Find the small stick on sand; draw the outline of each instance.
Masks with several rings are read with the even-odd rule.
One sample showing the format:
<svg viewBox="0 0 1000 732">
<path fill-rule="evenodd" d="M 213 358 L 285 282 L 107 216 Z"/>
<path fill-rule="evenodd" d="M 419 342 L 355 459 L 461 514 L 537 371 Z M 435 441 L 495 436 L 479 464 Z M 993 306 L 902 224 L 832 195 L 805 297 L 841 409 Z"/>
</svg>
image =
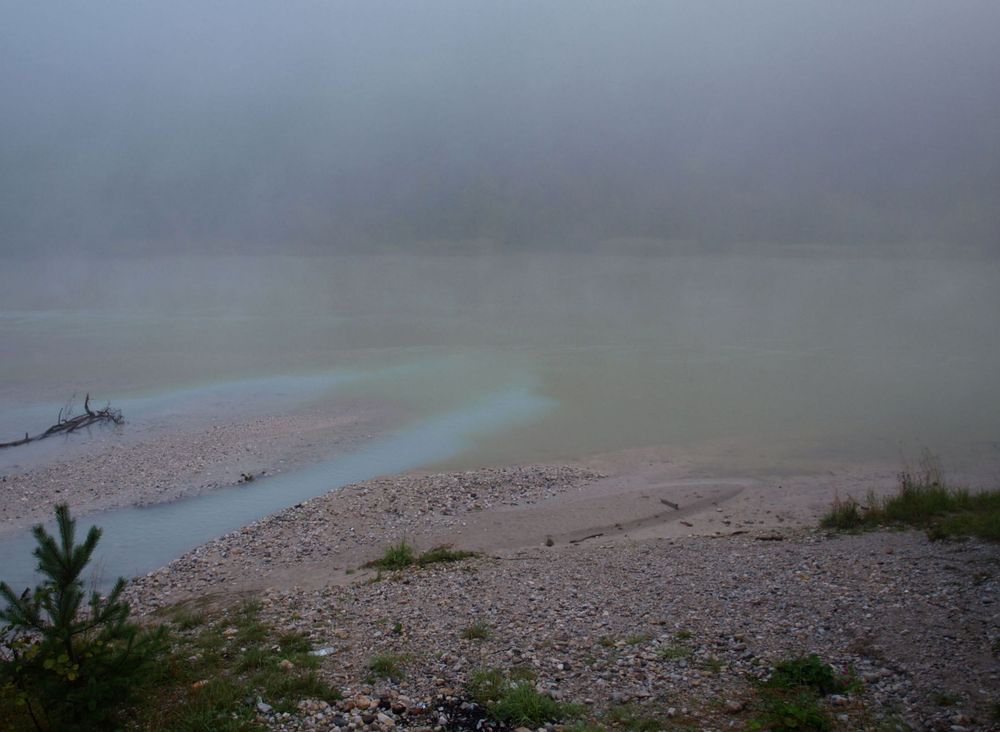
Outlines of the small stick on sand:
<svg viewBox="0 0 1000 732">
<path fill-rule="evenodd" d="M 577 544 L 590 539 L 597 538 L 603 536 L 603 532 L 601 533 L 597 533 L 583 537 L 578 539 L 570 540 L 569 543 L 572 544 Z"/>
</svg>

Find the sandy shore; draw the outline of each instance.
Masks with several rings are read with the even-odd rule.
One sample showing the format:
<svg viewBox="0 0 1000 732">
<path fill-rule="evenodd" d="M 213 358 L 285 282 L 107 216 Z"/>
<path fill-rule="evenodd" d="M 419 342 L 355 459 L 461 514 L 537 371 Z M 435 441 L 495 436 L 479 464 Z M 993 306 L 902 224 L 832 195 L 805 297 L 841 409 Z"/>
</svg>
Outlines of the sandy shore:
<svg viewBox="0 0 1000 732">
<path fill-rule="evenodd" d="M 658 718 L 683 720 L 702 729 L 738 728 L 746 722 L 749 678 L 766 674 L 771 662 L 791 654 L 816 652 L 839 667 L 853 667 L 865 681 L 862 690 L 834 703 L 844 729 L 876 729 L 877 720 L 895 715 L 915 729 L 989 729 L 1000 673 L 996 649 L 1000 631 L 1000 554 L 996 546 L 973 542 L 934 544 L 916 532 L 829 537 L 814 527 L 834 496 L 893 490 L 896 472 L 887 466 L 796 477 L 706 477 L 700 467 L 655 459 L 659 452 L 597 458 L 574 466 L 536 466 L 382 478 L 334 491 L 220 538 L 130 585 L 131 597 L 144 612 L 193 598 L 223 607 L 248 594 L 263 598 L 267 615 L 278 627 L 302 629 L 327 653 L 323 670 L 349 696 L 382 697 L 385 710 L 460 698 L 469 674 L 478 667 L 531 667 L 539 688 L 560 698 L 585 703 L 596 715 L 614 705 L 632 704 Z M 403 536 L 421 551 L 443 543 L 482 553 L 458 564 L 381 575 L 362 566 Z M 273 729 L 332 729 L 330 715 L 365 726 L 350 700 L 338 710 L 306 704 L 300 716 L 268 718 Z M 394 653 L 407 660 L 407 677 L 400 684 L 366 682 L 367 662 L 376 653 Z M 461 630 L 474 622 L 486 623 L 492 633 L 486 641 L 463 640 Z M 392 725 L 403 728 L 427 724 L 400 712 Z M 942 694 L 960 701 L 942 708 Z"/>
</svg>

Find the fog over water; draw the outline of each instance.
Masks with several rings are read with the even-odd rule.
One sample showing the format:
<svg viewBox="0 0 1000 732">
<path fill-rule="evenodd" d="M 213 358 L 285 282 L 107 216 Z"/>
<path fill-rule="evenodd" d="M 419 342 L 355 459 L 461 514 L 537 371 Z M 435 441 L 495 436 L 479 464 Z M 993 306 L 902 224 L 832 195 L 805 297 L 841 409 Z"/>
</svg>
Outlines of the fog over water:
<svg viewBox="0 0 1000 732">
<path fill-rule="evenodd" d="M 922 445 L 959 457 L 997 450 L 1000 434 L 1000 54 L 995 50 L 1000 4 L 993 2 L 574 2 L 169 3 L 0 4 L 0 440 L 49 424 L 23 424 L 23 419 L 86 389 L 111 399 L 138 399 L 243 380 L 354 377 L 337 381 L 336 394 L 390 400 L 421 416 L 458 408 L 499 389 L 527 390 L 552 406 L 516 428 L 485 435 L 453 465 L 563 458 L 625 447 L 665 444 L 708 451 L 729 466 L 756 467 L 913 454 Z"/>
</svg>

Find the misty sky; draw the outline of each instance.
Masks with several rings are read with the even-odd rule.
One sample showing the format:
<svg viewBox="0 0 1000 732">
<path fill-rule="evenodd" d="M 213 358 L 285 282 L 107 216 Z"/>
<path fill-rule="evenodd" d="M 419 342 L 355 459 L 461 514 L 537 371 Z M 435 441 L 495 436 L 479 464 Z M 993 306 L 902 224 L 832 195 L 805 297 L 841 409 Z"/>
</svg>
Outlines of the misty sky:
<svg viewBox="0 0 1000 732">
<path fill-rule="evenodd" d="M 2 252 L 297 251 L 491 246 L 503 250 L 616 247 L 625 238 L 680 240 L 706 247 L 767 243 L 865 247 L 930 243 L 1000 249 L 1000 1 L 640 2 L 93 2 L 0 2 L 0 247 Z"/>
</svg>

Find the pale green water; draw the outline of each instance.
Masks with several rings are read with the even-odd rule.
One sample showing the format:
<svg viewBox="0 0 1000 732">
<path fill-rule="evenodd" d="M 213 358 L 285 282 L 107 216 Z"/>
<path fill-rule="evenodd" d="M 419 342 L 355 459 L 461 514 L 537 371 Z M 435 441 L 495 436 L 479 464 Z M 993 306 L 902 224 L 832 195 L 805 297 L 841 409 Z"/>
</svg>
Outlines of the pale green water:
<svg viewBox="0 0 1000 732">
<path fill-rule="evenodd" d="M 275 409 L 281 400 L 337 394 L 399 401 L 416 417 L 454 409 L 494 389 L 528 385 L 556 405 L 536 422 L 475 442 L 449 464 L 553 459 L 639 445 L 727 446 L 730 462 L 895 457 L 923 446 L 960 452 L 992 449 L 1000 436 L 1000 327 L 1000 267 L 995 260 L 740 256 L 617 257 L 541 255 L 517 257 L 266 257 L 49 262 L 4 270 L 0 317 L 0 426 L 6 435 L 48 424 L 47 412 L 73 392 L 90 391 L 112 401 L 164 398 L 238 381 L 313 380 L 312 392 L 235 389 L 230 400 Z M 212 404 L 220 410 L 235 408 L 222 393 Z M 322 381 L 335 373 L 336 388 Z M 29 411 L 40 421 L 23 424 Z"/>
<path fill-rule="evenodd" d="M 106 577 L 146 571 L 223 532 L 345 483 L 404 469 L 555 460 L 630 447 L 664 445 L 722 472 L 804 470 L 839 461 L 898 458 L 930 446 L 952 464 L 996 456 L 1000 439 L 1000 328 L 1000 268 L 994 260 L 916 260 L 750 257 L 620 257 L 420 258 L 398 257 L 171 260 L 19 265 L 0 274 L 0 430 L 5 437 L 45 428 L 67 395 L 87 391 L 122 408 L 128 419 L 120 440 L 163 423 L 173 428 L 319 405 L 345 398 L 375 399 L 401 406 L 407 422 L 349 454 L 240 488 L 149 509 L 129 509 L 86 517 L 107 530 L 102 563 Z M 87 449 L 87 435 L 56 441 L 0 452 L 0 472 Z M 0 561 L 7 579 L 30 582 L 29 536 L 23 531 L 0 541 Z M 108 279 L 121 285 L 104 291 L 98 285 Z"/>
</svg>

